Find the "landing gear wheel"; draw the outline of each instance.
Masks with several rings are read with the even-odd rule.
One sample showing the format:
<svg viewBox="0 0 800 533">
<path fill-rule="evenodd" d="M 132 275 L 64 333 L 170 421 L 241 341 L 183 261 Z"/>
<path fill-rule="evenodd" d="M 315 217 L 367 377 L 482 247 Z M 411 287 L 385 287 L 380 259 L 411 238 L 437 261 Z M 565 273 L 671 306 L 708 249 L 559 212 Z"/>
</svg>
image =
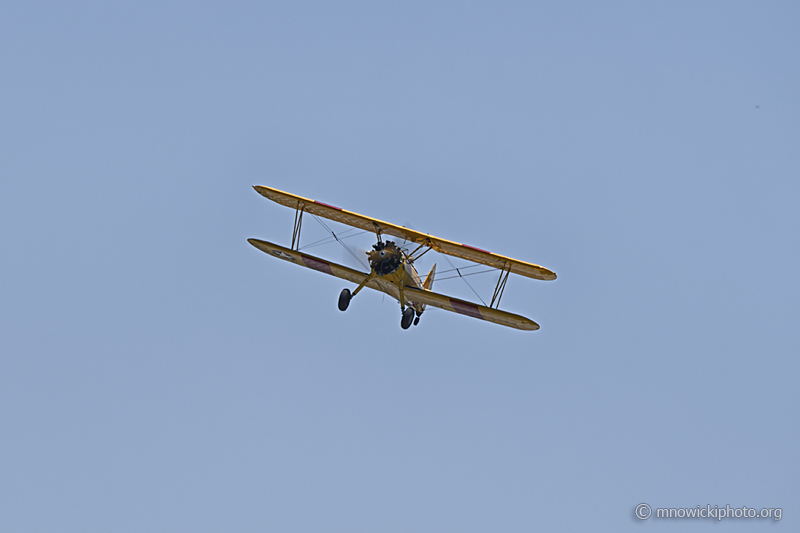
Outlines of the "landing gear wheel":
<svg viewBox="0 0 800 533">
<path fill-rule="evenodd" d="M 413 323 L 414 326 L 418 325 L 420 318 L 418 315 L 414 320 Z"/>
<path fill-rule="evenodd" d="M 414 316 L 414 310 L 408 306 L 403 312 L 401 322 L 401 329 L 407 329 L 411 326 Z"/>
<path fill-rule="evenodd" d="M 346 288 L 341 291 L 338 302 L 338 307 L 340 311 L 344 311 L 348 308 L 351 298 L 351 294 L 349 289 Z"/>
</svg>

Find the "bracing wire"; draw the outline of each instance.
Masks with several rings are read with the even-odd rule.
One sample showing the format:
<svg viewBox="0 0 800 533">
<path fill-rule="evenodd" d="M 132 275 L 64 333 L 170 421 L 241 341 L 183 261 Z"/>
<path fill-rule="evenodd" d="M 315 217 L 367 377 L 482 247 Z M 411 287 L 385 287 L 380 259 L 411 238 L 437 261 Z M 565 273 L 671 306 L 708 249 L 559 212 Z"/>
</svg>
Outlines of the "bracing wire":
<svg viewBox="0 0 800 533">
<path fill-rule="evenodd" d="M 460 272 L 458 268 L 457 269 L 446 255 L 442 255 L 450 265 L 459 275 L 467 285 L 483 304 L 485 306 L 487 305 L 480 296 L 464 277 Z"/>
<path fill-rule="evenodd" d="M 450 279 L 461 278 L 465 277 L 484 273 L 495 272 L 498 270 L 493 268 L 492 269 L 488 269 L 476 272 L 473 272 L 444 277 L 438 277 L 437 275 L 436 281 L 442 281 Z M 450 272 L 453 270 L 442 271 L 445 272 Z M 482 266 L 481 264 L 477 266 Z"/>
<path fill-rule="evenodd" d="M 340 240 L 348 239 L 368 232 L 364 230 L 359 230 L 354 228 L 337 235 L 339 241 Z M 302 246 L 300 249 L 306 249 L 329 243 L 334 242 L 335 238 L 330 236 L 313 242 L 307 245 Z M 352 233 L 354 231 L 357 233 Z"/>
<path fill-rule="evenodd" d="M 463 267 L 455 268 L 450 269 L 441 271 L 441 274 L 457 271 L 462 271 L 466 270 L 483 266 L 485 266 L 481 264 L 475 264 L 471 265 L 468 265 Z M 487 271 L 481 271 L 483 272 L 487 272 L 492 270 L 485 270 Z M 465 275 L 469 275 L 467 274 L 462 274 Z M 454 276 L 457 277 L 459 276 Z"/>
<path fill-rule="evenodd" d="M 318 216 L 312 215 L 317 222 L 319 222 L 333 237 L 336 241 L 340 243 L 343 247 L 357 262 L 363 266 L 368 269 L 370 268 L 364 261 L 357 257 L 355 253 L 343 242 L 339 238 Z"/>
</svg>

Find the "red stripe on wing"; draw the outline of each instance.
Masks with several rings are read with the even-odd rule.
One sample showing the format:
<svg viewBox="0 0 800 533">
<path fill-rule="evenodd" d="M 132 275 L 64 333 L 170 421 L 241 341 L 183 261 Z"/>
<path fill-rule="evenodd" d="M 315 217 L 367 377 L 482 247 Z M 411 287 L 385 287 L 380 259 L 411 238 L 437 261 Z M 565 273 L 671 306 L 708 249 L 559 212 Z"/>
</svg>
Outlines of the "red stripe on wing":
<svg viewBox="0 0 800 533">
<path fill-rule="evenodd" d="M 489 254 L 491 254 L 491 252 L 471 246 L 465 244 L 461 244 L 461 246 L 466 248 Z"/>
<path fill-rule="evenodd" d="M 462 301 L 454 298 L 450 298 L 450 303 L 454 310 L 458 313 L 470 316 L 475 318 L 484 319 L 479 310 L 478 305 L 467 302 Z"/>
<path fill-rule="evenodd" d="M 334 206 L 318 201 L 314 200 L 314 203 L 317 204 L 330 208 L 341 211 L 343 209 L 342 208 Z"/>
<path fill-rule="evenodd" d="M 302 254 L 301 253 L 302 259 L 306 266 L 312 269 L 331 275 L 333 275 L 331 268 L 329 263 L 323 260 Z"/>
</svg>

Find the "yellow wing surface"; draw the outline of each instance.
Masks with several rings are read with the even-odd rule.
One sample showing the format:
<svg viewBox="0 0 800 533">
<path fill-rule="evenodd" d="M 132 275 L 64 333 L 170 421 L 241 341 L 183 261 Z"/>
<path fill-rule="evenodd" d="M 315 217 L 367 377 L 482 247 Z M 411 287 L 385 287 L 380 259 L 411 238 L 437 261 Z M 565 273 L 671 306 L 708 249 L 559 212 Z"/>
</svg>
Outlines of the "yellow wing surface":
<svg viewBox="0 0 800 533">
<path fill-rule="evenodd" d="M 302 209 L 306 212 L 364 230 L 389 235 L 431 247 L 438 252 L 500 269 L 505 269 L 517 274 L 539 280 L 556 280 L 556 274 L 545 267 L 514 259 L 467 245 L 439 238 L 404 227 L 352 212 L 330 205 L 265 186 L 254 186 L 255 190 L 265 197 L 282 205 L 295 209 Z"/>
<path fill-rule="evenodd" d="M 510 327 L 525 330 L 539 330 L 539 325 L 526 317 L 479 305 L 430 291 L 406 286 L 404 290 L 406 300 L 420 303 Z M 368 274 L 329 261 L 258 239 L 251 239 L 247 241 L 255 247 L 270 255 L 298 265 L 322 272 L 354 283 L 359 284 L 366 278 Z M 399 289 L 392 283 L 375 277 L 367 283 L 367 287 L 387 293 L 395 299 L 399 299 Z"/>
</svg>

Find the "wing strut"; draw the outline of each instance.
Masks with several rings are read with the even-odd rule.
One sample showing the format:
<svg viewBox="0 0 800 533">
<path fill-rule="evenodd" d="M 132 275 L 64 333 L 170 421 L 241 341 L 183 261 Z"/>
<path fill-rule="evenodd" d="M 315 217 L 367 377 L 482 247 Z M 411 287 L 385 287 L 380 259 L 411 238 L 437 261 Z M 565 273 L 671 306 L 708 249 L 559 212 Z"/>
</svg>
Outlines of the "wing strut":
<svg viewBox="0 0 800 533">
<path fill-rule="evenodd" d="M 305 204 L 298 202 L 298 205 L 296 211 L 293 232 L 291 246 L 290 250 L 299 250 L 300 237 L 300 233 L 302 224 L 302 219 L 305 207 Z"/>
<path fill-rule="evenodd" d="M 408 254 L 408 258 L 409 262 L 413 262 L 417 260 L 421 257 L 426 253 L 432 249 L 430 246 L 430 242 L 426 241 L 418 246 L 415 250 Z M 427 245 L 429 247 L 421 253 L 415 257 L 414 256 L 419 250 Z"/>
<path fill-rule="evenodd" d="M 502 269 L 496 286 L 494 292 L 489 308 L 499 309 L 499 304 L 503 294 L 506 284 L 509 275 L 511 271 L 511 267 L 512 266 L 508 265 L 508 270 L 506 270 L 506 265 L 504 265 Z M 496 299 L 496 305 L 494 304 Z"/>
</svg>

